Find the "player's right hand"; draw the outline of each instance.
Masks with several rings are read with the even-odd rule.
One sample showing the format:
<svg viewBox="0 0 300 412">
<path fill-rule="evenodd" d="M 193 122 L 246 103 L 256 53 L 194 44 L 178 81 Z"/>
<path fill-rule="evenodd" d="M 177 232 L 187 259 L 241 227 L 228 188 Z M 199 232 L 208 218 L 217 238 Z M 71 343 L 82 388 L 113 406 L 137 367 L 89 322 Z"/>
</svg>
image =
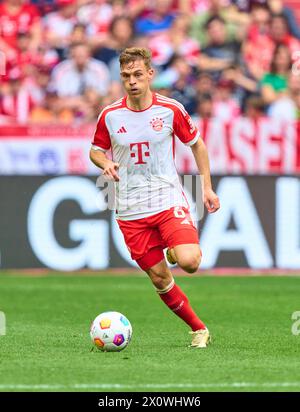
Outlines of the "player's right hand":
<svg viewBox="0 0 300 412">
<path fill-rule="evenodd" d="M 109 180 L 119 181 L 120 179 L 118 174 L 117 171 L 119 168 L 119 164 L 109 160 L 105 166 L 103 170 L 103 175 Z"/>
<path fill-rule="evenodd" d="M 204 191 L 204 203 L 209 213 L 215 213 L 220 207 L 220 201 L 218 197 L 215 192 L 211 189 L 210 188 L 205 190 Z"/>
</svg>

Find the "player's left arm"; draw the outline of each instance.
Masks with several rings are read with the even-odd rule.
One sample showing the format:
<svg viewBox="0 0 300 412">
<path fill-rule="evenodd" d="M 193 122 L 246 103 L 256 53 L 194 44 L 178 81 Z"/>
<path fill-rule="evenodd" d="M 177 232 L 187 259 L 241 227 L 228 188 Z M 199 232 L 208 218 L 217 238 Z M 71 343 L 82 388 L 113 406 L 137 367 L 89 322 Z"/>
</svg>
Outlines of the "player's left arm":
<svg viewBox="0 0 300 412">
<path fill-rule="evenodd" d="M 209 161 L 207 150 L 204 142 L 200 136 L 200 134 L 193 122 L 191 118 L 182 105 L 177 102 L 177 109 L 175 112 L 173 124 L 173 129 L 176 135 L 184 144 L 191 147 L 200 175 L 203 176 L 203 197 L 204 203 L 209 213 L 215 213 L 220 207 L 219 199 L 212 189 Z"/>
<path fill-rule="evenodd" d="M 204 142 L 200 136 L 196 142 L 190 146 L 194 156 L 200 175 L 203 176 L 203 200 L 206 207 L 209 213 L 213 213 L 217 211 L 220 207 L 220 202 L 218 197 L 212 188 L 209 161 L 208 153 Z"/>
</svg>

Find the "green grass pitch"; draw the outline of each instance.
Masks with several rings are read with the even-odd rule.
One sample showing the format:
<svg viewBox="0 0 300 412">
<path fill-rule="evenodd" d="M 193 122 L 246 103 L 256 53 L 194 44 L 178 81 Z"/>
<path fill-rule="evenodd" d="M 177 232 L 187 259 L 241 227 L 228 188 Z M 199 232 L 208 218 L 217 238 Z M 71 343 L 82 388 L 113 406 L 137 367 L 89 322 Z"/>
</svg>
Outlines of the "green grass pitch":
<svg viewBox="0 0 300 412">
<path fill-rule="evenodd" d="M 6 335 L 0 337 L 0 391 L 155 391 L 159 392 L 174 391 L 196 392 L 207 391 L 300 391 L 300 335 L 292 335 L 292 313 L 300 310 L 300 277 L 215 277 L 211 276 L 177 277 L 177 282 L 187 294 L 195 310 L 207 324 L 213 336 L 213 343 L 208 349 L 202 350 L 187 348 L 190 341 L 187 326 L 166 307 L 156 295 L 148 279 L 144 276 L 110 275 L 75 275 L 61 276 L 53 274 L 48 276 L 34 277 L 1 273 L 0 278 L 0 309 L 6 316 Z M 130 320 L 133 327 L 133 337 L 129 346 L 121 353 L 103 353 L 97 350 L 91 351 L 89 328 L 91 322 L 100 312 L 114 310 L 124 313 Z"/>
</svg>

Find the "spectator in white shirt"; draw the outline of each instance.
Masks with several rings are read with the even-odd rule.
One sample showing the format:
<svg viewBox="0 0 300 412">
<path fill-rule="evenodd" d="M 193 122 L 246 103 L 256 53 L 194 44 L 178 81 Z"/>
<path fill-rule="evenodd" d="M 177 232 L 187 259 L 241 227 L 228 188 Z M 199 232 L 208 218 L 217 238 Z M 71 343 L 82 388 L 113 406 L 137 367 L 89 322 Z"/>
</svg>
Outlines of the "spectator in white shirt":
<svg viewBox="0 0 300 412">
<path fill-rule="evenodd" d="M 72 45 L 70 52 L 70 58 L 62 62 L 55 67 L 53 71 L 50 86 L 50 90 L 56 92 L 59 97 L 74 97 L 84 95 L 87 90 L 92 89 L 97 92 L 100 96 L 104 96 L 108 92 L 110 85 L 110 75 L 106 64 L 91 57 L 90 50 L 86 44 L 81 43 Z"/>
<path fill-rule="evenodd" d="M 70 45 L 71 39 L 71 34 L 75 25 L 78 23 L 77 12 L 77 0 L 56 0 L 57 10 L 47 14 L 43 19 L 43 24 L 45 39 L 47 43 L 51 48 L 55 48 L 59 55 L 61 59 L 65 58 L 68 49 Z"/>
</svg>

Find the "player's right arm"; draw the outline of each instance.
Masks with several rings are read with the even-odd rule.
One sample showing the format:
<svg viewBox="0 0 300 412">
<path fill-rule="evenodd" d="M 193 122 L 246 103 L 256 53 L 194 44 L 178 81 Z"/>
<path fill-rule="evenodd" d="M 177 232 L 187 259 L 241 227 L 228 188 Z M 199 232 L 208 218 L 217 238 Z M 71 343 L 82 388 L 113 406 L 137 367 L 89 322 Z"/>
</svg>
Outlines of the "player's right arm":
<svg viewBox="0 0 300 412">
<path fill-rule="evenodd" d="M 92 147 L 90 151 L 90 158 L 91 160 L 95 165 L 103 170 L 103 175 L 107 177 L 108 179 L 112 180 L 119 181 L 119 177 L 117 171 L 119 167 L 119 164 L 112 161 L 112 160 L 108 159 L 105 153 L 100 150 L 96 150 Z"/>
<path fill-rule="evenodd" d="M 119 164 L 112 161 L 106 155 L 106 151 L 111 148 L 111 144 L 110 135 L 108 129 L 106 125 L 105 118 L 106 113 L 104 109 L 100 114 L 98 120 L 96 129 L 94 137 L 90 151 L 90 159 L 95 165 L 103 170 L 103 175 L 112 180 L 119 181 L 119 177 L 117 171 L 119 167 Z"/>
</svg>

